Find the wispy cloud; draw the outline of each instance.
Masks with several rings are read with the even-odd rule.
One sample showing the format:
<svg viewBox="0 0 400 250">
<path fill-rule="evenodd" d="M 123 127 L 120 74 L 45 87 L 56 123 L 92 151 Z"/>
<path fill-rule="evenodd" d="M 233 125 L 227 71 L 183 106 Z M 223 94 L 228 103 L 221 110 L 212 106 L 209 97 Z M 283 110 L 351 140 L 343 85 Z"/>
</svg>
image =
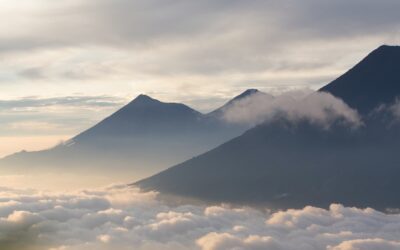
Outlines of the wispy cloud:
<svg viewBox="0 0 400 250">
<path fill-rule="evenodd" d="M 306 119 L 313 123 L 328 129 L 334 122 L 340 121 L 352 127 L 358 127 L 363 124 L 361 118 L 357 112 L 349 107 L 341 100 L 327 93 L 309 91 L 305 90 L 301 91 L 297 91 L 287 92 L 273 98 L 269 95 L 257 94 L 249 96 L 236 102 L 224 112 L 223 118 L 228 122 L 255 125 L 265 122 L 270 122 L 278 118 L 284 117 L 293 122 L 298 122 Z"/>
<path fill-rule="evenodd" d="M 46 98 L 36 97 L 24 97 L 16 99 L 8 100 L 0 100 L 0 110 L 31 110 L 35 108 L 50 107 L 58 106 L 71 107 L 95 108 L 98 107 L 114 107 L 121 106 L 126 100 L 122 98 L 111 96 L 70 96 L 60 97 Z"/>
</svg>

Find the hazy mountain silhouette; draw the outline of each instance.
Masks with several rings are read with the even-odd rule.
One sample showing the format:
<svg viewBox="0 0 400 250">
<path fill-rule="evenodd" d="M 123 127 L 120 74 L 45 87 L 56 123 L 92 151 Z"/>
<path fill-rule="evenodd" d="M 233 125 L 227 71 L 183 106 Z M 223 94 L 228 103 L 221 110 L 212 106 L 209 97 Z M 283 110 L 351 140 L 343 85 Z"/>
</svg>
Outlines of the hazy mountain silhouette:
<svg viewBox="0 0 400 250">
<path fill-rule="evenodd" d="M 325 129 L 306 119 L 295 122 L 280 114 L 274 119 L 249 130 L 242 135 L 206 153 L 168 169 L 156 175 L 135 183 L 145 190 L 157 190 L 164 194 L 214 202 L 228 202 L 267 205 L 272 208 L 290 208 L 311 205 L 325 207 L 334 202 L 338 202 L 351 206 L 370 206 L 380 209 L 400 206 L 400 197 L 397 193 L 400 189 L 400 157 L 398 150 L 400 143 L 400 128 L 397 121 L 388 110 L 382 109 L 363 118 L 364 125 L 357 129 L 346 126 L 339 120 L 333 123 L 329 129 Z M 341 98 L 350 105 L 365 114 L 381 104 L 391 105 L 400 93 L 399 82 L 400 71 L 398 62 L 400 61 L 399 47 L 382 46 L 373 52 L 357 66 L 322 89 Z"/>
<path fill-rule="evenodd" d="M 99 136 L 122 137 L 133 134 L 142 136 L 149 135 L 161 135 L 171 133 L 183 133 L 198 129 L 202 118 L 202 114 L 183 104 L 175 103 L 164 103 L 145 95 L 140 95 L 128 104 L 93 127 L 75 137 L 73 140 L 77 142 L 87 142 L 87 140 L 98 139 Z"/>
<path fill-rule="evenodd" d="M 392 103 L 400 92 L 400 46 L 391 46 L 383 45 L 373 51 L 359 63 L 347 72 L 319 90 L 328 92 L 345 101 L 350 107 L 354 108 L 364 115 L 381 104 Z"/>
<path fill-rule="evenodd" d="M 233 106 L 236 102 L 244 99 L 254 95 L 262 95 L 263 97 L 272 99 L 275 97 L 267 93 L 262 92 L 256 89 L 248 89 L 239 95 L 235 97 L 229 101 L 219 108 L 207 114 L 208 117 L 215 118 L 222 118 L 222 120 L 225 113 L 225 111 L 226 111 Z"/>
<path fill-rule="evenodd" d="M 63 144 L 50 149 L 36 152 L 20 152 L 0 160 L 3 169 L 8 168 L 24 171 L 28 168 L 39 171 L 43 169 L 56 169 L 60 167 L 72 171 L 81 170 L 90 173 L 95 169 L 99 171 L 109 171 L 113 174 L 129 175 L 141 177 L 155 173 L 160 170 L 206 151 L 244 132 L 246 127 L 227 124 L 221 117 L 201 113 L 183 104 L 162 102 L 145 95 L 139 95 L 138 97 L 107 118 Z M 246 91 L 235 99 L 235 101 L 259 91 Z"/>
</svg>

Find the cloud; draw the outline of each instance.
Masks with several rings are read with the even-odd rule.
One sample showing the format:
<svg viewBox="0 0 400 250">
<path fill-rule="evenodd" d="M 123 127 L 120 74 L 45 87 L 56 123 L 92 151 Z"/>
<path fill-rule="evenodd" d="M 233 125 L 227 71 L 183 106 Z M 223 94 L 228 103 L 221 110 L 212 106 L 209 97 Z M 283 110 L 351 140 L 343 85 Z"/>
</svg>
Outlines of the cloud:
<svg viewBox="0 0 400 250">
<path fill-rule="evenodd" d="M 206 235 L 198 240 L 197 239 L 197 243 L 201 248 L 203 250 L 215 250 L 232 249 L 236 249 L 263 250 L 261 249 L 279 250 L 283 249 L 279 243 L 271 237 L 267 236 L 250 235 L 246 238 L 242 239 L 236 236 L 234 236 L 228 233 L 217 233 L 213 232 Z"/>
<path fill-rule="evenodd" d="M 362 122 L 357 112 L 349 107 L 341 100 L 328 93 L 304 91 L 300 91 L 288 92 L 274 98 L 267 95 L 259 94 L 249 96 L 236 102 L 225 111 L 223 118 L 229 122 L 255 125 L 264 122 L 268 122 L 280 117 L 284 117 L 293 122 L 297 122 L 306 119 L 327 129 L 334 122 L 339 120 L 351 126 L 356 127 L 360 126 Z"/>
<path fill-rule="evenodd" d="M 383 110 L 389 111 L 389 112 L 395 119 L 399 120 L 400 118 L 400 100 L 398 99 L 397 98 L 393 104 L 388 106 L 389 107 L 381 106 L 380 109 Z"/>
<path fill-rule="evenodd" d="M 226 250 L 230 249 L 245 250 L 249 249 L 296 250 L 339 250 L 400 249 L 399 235 L 400 227 L 400 214 L 385 214 L 369 208 L 365 209 L 350 208 L 337 204 L 332 204 L 328 210 L 312 207 L 274 212 L 246 207 L 231 207 L 227 205 L 204 206 L 200 205 L 189 205 L 171 206 L 158 199 L 158 194 L 154 192 L 141 192 L 137 189 L 123 185 L 114 185 L 109 187 L 60 193 L 7 188 L 0 188 L 0 247 L 10 249 L 55 249 L 59 250 L 108 249 L 173 249 Z"/>
<path fill-rule="evenodd" d="M 377 120 L 377 118 L 384 122 L 385 122 L 388 127 L 397 126 L 400 120 L 400 99 L 396 98 L 393 103 L 383 104 L 379 105 L 374 109 L 372 111 L 369 115 L 369 118 L 372 118 Z"/>
<path fill-rule="evenodd" d="M 59 90 L 65 89 L 65 83 L 71 83 L 74 92 L 85 84 L 107 85 L 109 91 L 123 92 L 133 87 L 133 91 L 159 91 L 168 88 L 172 95 L 178 95 L 180 86 L 194 84 L 199 91 L 215 94 L 215 83 L 219 83 L 219 91 L 229 90 L 231 95 L 239 89 L 250 87 L 273 88 L 280 85 L 289 86 L 310 85 L 317 87 L 337 76 L 367 53 L 383 43 L 398 43 L 399 20 L 398 11 L 400 4 L 395 0 L 375 1 L 371 0 L 335 1 L 308 0 L 300 2 L 296 1 L 256 0 L 250 2 L 245 0 L 223 1 L 171 1 L 153 0 L 144 2 L 139 0 L 76 0 L 72 1 L 28 0 L 21 3 L 0 0 L 0 13 L 3 21 L 0 27 L 0 52 L 4 59 L 0 63 L 0 80 L 8 85 L 16 82 L 29 86 L 55 86 Z M 13 91 L 19 91 L 21 87 L 13 87 Z M 85 91 L 93 91 L 93 88 L 85 87 Z M 115 87 L 116 81 L 123 86 Z M 13 23 L 12 29 L 7 23 Z"/>
<path fill-rule="evenodd" d="M 93 107 L 91 108 L 100 107 L 112 107 L 119 106 L 123 104 L 125 100 L 124 99 L 112 96 L 65 96 L 63 97 L 44 98 L 36 97 L 25 97 L 16 99 L 8 100 L 0 100 L 0 111 L 16 111 L 31 110 L 35 108 L 40 108 L 45 107 L 47 108 L 56 106 L 73 107 L 86 107 L 84 108 Z"/>
<path fill-rule="evenodd" d="M 40 4 L 36 1 L 28 1 L 20 5 L 6 3 L 2 3 L 6 18 L 10 18 L 18 25 L 27 27 L 31 29 L 15 30 L 5 29 L 2 35 L 5 39 L 3 49 L 17 49 L 33 47 L 69 46 L 90 44 L 95 45 L 106 45 L 114 47 L 128 46 L 152 47 L 159 45 L 159 41 L 176 44 L 193 36 L 202 40 L 207 36 L 212 40 L 223 36 L 211 36 L 221 34 L 242 41 L 249 41 L 257 37 L 252 43 L 257 48 L 270 47 L 261 43 L 262 39 L 284 40 L 271 35 L 281 35 L 285 38 L 292 36 L 301 39 L 312 36 L 334 38 L 387 32 L 399 27 L 397 11 L 400 6 L 397 0 L 386 0 L 381 2 L 356 0 L 350 2 L 342 0 L 332 2 L 324 1 L 307 0 L 300 3 L 293 1 L 281 2 L 273 0 L 263 1 L 257 0 L 250 2 L 241 0 L 229 1 L 187 1 L 169 2 L 154 0 L 144 2 L 124 0 L 114 1 L 103 0 L 97 1 L 61 1 L 57 3 L 47 0 Z M 285 35 L 284 30 L 293 30 Z M 10 9 L 16 14 L 10 15 Z M 43 18 L 36 18 L 39 14 Z"/>
<path fill-rule="evenodd" d="M 346 241 L 338 245 L 339 246 L 331 247 L 330 246 L 326 249 L 331 250 L 370 250 L 379 249 L 392 250 L 396 250 L 400 249 L 400 242 L 396 241 L 392 241 L 376 238 L 378 239 L 364 239 L 352 240 Z"/>
</svg>

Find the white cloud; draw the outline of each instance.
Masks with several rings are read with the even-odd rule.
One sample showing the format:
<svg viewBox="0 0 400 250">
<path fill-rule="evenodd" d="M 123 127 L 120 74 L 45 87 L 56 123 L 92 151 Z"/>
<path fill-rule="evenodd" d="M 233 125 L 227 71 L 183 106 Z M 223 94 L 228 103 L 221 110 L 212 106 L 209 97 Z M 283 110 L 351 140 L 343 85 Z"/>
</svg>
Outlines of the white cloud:
<svg viewBox="0 0 400 250">
<path fill-rule="evenodd" d="M 202 250 L 213 250 L 236 249 L 238 250 L 242 249 L 257 250 L 261 250 L 265 249 L 274 250 L 283 249 L 281 245 L 272 238 L 273 237 L 267 236 L 251 235 L 247 237 L 242 239 L 239 237 L 232 235 L 228 233 L 218 233 L 212 232 L 201 238 L 196 242 L 200 246 Z"/>
<path fill-rule="evenodd" d="M 255 125 L 267 121 L 271 121 L 282 116 L 293 122 L 297 122 L 306 119 L 325 128 L 329 128 L 332 123 L 339 120 L 351 126 L 356 127 L 360 126 L 362 122 L 357 112 L 349 107 L 341 100 L 328 93 L 321 92 L 299 91 L 285 93 L 272 99 L 269 95 L 258 94 L 252 95 L 236 102 L 224 112 L 224 119 L 229 122 Z"/>
<path fill-rule="evenodd" d="M 361 209 L 345 207 L 338 204 L 331 205 L 329 209 L 310 207 L 274 212 L 246 207 L 234 208 L 227 205 L 212 206 L 190 205 L 171 206 L 158 199 L 158 195 L 154 192 L 142 193 L 138 190 L 124 185 L 115 185 L 106 188 L 86 190 L 76 192 L 62 193 L 0 188 L 0 248 L 15 249 L 36 249 L 69 250 L 98 249 L 102 250 L 115 249 L 137 249 L 150 250 L 169 249 L 180 250 L 187 249 L 210 250 L 254 250 L 258 249 L 285 250 L 347 250 L 400 249 L 400 214 L 385 214 L 372 209 Z"/>
<path fill-rule="evenodd" d="M 387 108 L 392 115 L 398 120 L 399 118 L 400 120 L 400 100 L 398 99 L 396 99 L 394 103 Z M 380 106 L 380 110 L 385 110 L 386 108 L 387 107 L 382 106 L 381 108 Z M 378 109 L 377 111 L 379 111 Z"/>
<path fill-rule="evenodd" d="M 400 241 L 392 241 L 381 239 L 359 239 L 357 240 L 353 240 L 345 241 L 338 245 L 339 246 L 331 247 L 330 246 L 326 249 L 331 250 L 374 250 L 379 249 L 392 250 L 396 250 L 400 249 Z"/>
</svg>

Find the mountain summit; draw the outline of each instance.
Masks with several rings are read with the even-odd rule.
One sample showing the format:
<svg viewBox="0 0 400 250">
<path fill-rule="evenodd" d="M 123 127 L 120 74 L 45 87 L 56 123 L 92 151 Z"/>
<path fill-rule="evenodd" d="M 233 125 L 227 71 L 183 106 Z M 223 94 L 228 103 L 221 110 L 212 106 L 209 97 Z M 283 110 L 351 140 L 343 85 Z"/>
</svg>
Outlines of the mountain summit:
<svg viewBox="0 0 400 250">
<path fill-rule="evenodd" d="M 262 93 L 257 89 L 248 89 L 239 95 L 235 97 L 230 101 L 233 101 L 239 100 L 241 99 L 252 95 L 258 93 Z"/>
<path fill-rule="evenodd" d="M 128 104 L 125 106 L 129 106 L 134 104 L 138 105 L 137 104 L 149 105 L 154 104 L 158 104 L 162 103 L 158 100 L 154 99 L 153 98 L 149 96 L 144 94 L 140 94 Z"/>
<path fill-rule="evenodd" d="M 274 98 L 272 95 L 262 92 L 257 89 L 248 89 L 236 96 L 219 108 L 213 111 L 206 115 L 209 117 L 217 118 L 221 118 L 226 110 L 233 106 L 236 103 L 249 97 L 256 95 L 261 95 L 267 98 Z"/>
<path fill-rule="evenodd" d="M 197 128 L 198 122 L 202 115 L 201 113 L 183 104 L 177 103 L 168 103 L 157 100 L 145 95 L 139 95 L 139 96 L 116 112 L 91 128 L 76 136 L 73 140 L 78 141 L 87 140 L 91 137 L 96 140 L 100 137 L 105 136 L 109 138 L 112 135 L 126 138 L 134 135 L 143 137 L 146 133 L 153 136 L 161 134 L 168 134 L 191 132 Z"/>
<path fill-rule="evenodd" d="M 382 104 L 392 103 L 400 93 L 400 46 L 393 46 L 383 45 L 373 51 L 360 62 L 351 69 L 341 76 L 327 85 L 320 89 L 320 91 L 328 92 L 335 96 L 340 98 L 350 106 L 358 111 L 362 114 L 367 114 L 375 108 Z"/>
</svg>

